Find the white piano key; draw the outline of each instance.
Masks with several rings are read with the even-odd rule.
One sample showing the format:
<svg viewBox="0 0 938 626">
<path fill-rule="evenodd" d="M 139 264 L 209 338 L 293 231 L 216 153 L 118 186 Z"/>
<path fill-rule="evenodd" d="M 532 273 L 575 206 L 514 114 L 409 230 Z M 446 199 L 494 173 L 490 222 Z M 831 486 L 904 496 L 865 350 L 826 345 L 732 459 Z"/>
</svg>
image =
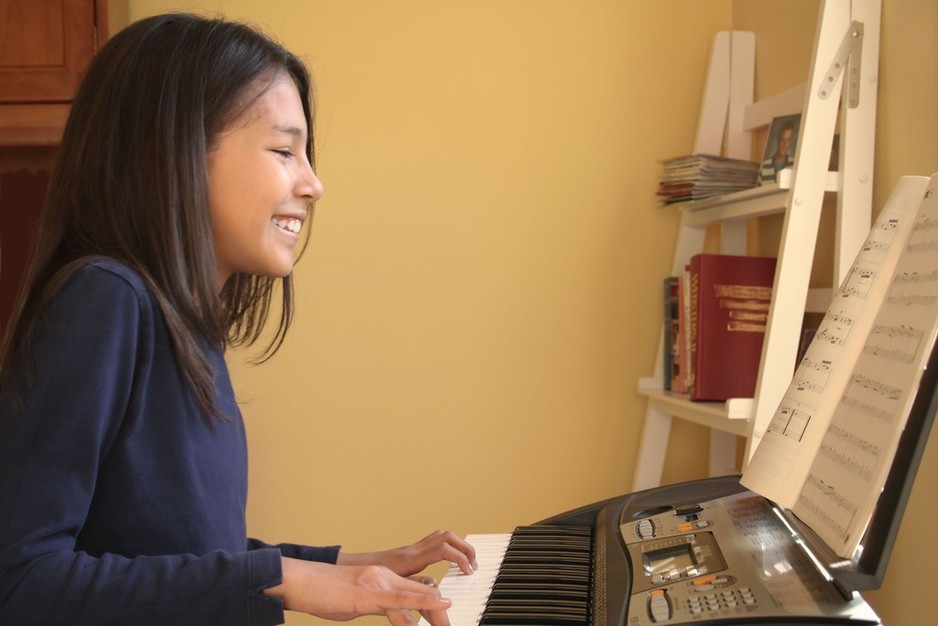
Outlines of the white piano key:
<svg viewBox="0 0 938 626">
<path fill-rule="evenodd" d="M 511 537 L 511 532 L 498 534 L 471 534 L 466 536 L 466 541 L 474 547 L 478 563 L 478 569 L 470 575 L 463 574 L 456 566 L 451 564 L 441 580 L 439 586 L 442 597 L 450 599 L 453 604 L 447 612 L 451 626 L 474 626 L 478 624 L 483 610 L 490 593 Z M 419 623 L 424 626 L 429 624 L 422 617 Z"/>
</svg>

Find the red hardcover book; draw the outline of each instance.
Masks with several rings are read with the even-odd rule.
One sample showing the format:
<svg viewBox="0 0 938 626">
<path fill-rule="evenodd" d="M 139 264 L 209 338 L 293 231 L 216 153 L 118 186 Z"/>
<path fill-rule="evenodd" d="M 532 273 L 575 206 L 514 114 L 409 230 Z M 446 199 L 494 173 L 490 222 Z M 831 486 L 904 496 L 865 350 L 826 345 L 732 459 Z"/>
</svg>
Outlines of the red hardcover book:
<svg viewBox="0 0 938 626">
<path fill-rule="evenodd" d="M 776 262 L 775 258 L 711 254 L 697 254 L 690 260 L 691 301 L 691 368 L 693 372 L 693 383 L 690 389 L 691 400 L 723 401 L 729 398 L 753 396 L 761 358 L 762 347 L 774 279 Z"/>
</svg>

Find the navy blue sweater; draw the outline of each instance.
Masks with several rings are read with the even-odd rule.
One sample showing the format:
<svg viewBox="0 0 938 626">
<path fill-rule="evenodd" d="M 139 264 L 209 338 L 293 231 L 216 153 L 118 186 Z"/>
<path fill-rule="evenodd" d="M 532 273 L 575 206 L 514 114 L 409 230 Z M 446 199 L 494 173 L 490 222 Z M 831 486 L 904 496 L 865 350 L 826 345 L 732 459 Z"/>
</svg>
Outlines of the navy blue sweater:
<svg viewBox="0 0 938 626">
<path fill-rule="evenodd" d="M 281 581 L 280 555 L 330 562 L 337 559 L 338 547 L 318 548 L 283 544 L 271 547 L 246 537 L 247 458 L 244 429 L 221 350 L 210 354 L 216 373 L 217 403 L 228 419 L 205 419 L 180 372 L 162 314 L 138 275 L 118 262 L 98 260 L 77 270 L 51 304 L 31 352 L 34 379 L 15 404 L 6 388 L 0 389 L 0 624 L 135 624 L 186 624 L 263 625 L 283 622 L 283 605 L 260 591 Z"/>
</svg>

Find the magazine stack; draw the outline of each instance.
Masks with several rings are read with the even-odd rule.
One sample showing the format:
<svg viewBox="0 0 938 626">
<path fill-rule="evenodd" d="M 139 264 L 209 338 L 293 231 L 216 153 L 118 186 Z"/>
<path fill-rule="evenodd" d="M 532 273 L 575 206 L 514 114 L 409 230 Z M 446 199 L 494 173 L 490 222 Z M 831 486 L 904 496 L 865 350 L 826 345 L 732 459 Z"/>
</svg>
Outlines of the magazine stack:
<svg viewBox="0 0 938 626">
<path fill-rule="evenodd" d="M 665 160 L 657 194 L 662 205 L 668 205 L 681 202 L 694 201 L 727 194 L 759 186 L 759 164 L 755 162 L 707 154 L 693 154 Z"/>
</svg>

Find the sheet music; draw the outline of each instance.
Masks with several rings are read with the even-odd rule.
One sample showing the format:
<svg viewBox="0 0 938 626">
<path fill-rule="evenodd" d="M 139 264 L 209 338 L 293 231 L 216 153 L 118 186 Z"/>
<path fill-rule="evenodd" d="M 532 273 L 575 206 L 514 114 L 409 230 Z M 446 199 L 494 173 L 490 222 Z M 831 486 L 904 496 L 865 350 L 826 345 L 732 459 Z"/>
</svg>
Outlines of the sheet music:
<svg viewBox="0 0 938 626">
<path fill-rule="evenodd" d="M 806 485 L 792 510 L 841 556 L 851 556 L 859 544 L 888 473 L 927 361 L 938 333 L 938 179 L 936 175 L 926 192 L 886 295 L 881 305 L 821 442 L 820 449 L 811 466 Z"/>
<path fill-rule="evenodd" d="M 881 214 L 824 319 L 743 478 L 742 484 L 788 507 L 842 557 L 852 557 L 862 537 L 884 483 L 938 329 L 938 174 L 931 179 L 903 178 Z"/>
<path fill-rule="evenodd" d="M 861 354 L 865 337 L 870 334 L 879 305 L 885 298 L 898 262 L 909 236 L 929 180 L 925 177 L 902 177 L 875 222 L 836 294 L 741 479 L 744 486 L 788 508 L 794 508 L 807 481 L 814 457 L 818 454 L 830 420 L 851 380 L 854 366 Z M 853 397 L 864 397 L 854 386 Z"/>
</svg>

